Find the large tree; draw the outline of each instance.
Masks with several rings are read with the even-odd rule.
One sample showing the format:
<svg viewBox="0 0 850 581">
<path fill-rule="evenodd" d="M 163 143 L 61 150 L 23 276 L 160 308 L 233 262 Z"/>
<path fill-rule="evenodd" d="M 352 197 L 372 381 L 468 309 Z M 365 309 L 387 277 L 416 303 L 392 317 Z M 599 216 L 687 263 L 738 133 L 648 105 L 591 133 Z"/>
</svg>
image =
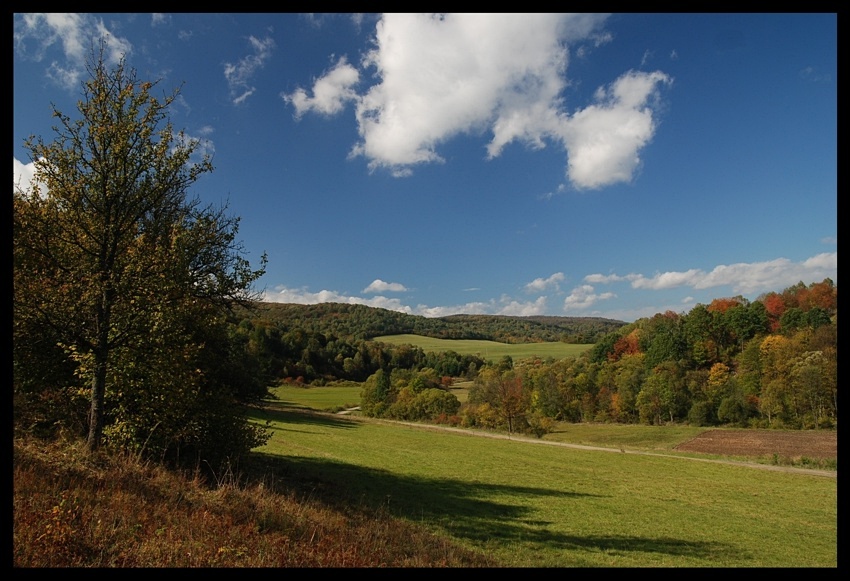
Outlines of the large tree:
<svg viewBox="0 0 850 581">
<path fill-rule="evenodd" d="M 14 324 L 17 342 L 32 342 L 32 329 L 44 329 L 76 365 L 76 372 L 90 387 L 87 445 L 91 451 L 100 447 L 105 423 L 105 397 L 109 383 L 127 380 L 124 388 L 145 389 L 145 384 L 126 379 L 143 376 L 149 384 L 170 373 L 162 369 L 140 375 L 138 369 L 151 366 L 151 338 L 157 338 L 158 348 L 168 351 L 167 336 L 183 341 L 199 333 L 175 330 L 180 325 L 203 326 L 203 318 L 231 302 L 257 298 L 250 287 L 264 273 L 265 255 L 260 268 L 253 270 L 236 238 L 239 219 L 226 215 L 226 207 L 205 206 L 187 193 L 200 177 L 214 169 L 208 156 L 196 156 L 197 142 L 174 130 L 167 113 L 180 90 L 156 98 L 153 93 L 159 82 L 140 81 L 123 59 L 111 66 L 104 61 L 105 41 L 91 53 L 76 120 L 53 108 L 55 138 L 48 142 L 32 136 L 25 143 L 36 170 L 33 181 L 26 191 L 16 186 L 14 194 Z M 158 358 L 165 364 L 180 366 L 181 348 Z M 16 362 L 16 370 L 22 370 L 27 362 Z M 182 363 L 194 364 L 186 354 Z"/>
</svg>

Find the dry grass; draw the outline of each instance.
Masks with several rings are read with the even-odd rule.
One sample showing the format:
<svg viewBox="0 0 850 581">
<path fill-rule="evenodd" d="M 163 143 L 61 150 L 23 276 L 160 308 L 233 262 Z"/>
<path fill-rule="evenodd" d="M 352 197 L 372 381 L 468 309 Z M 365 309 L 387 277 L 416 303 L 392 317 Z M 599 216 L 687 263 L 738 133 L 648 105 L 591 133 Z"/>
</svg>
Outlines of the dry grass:
<svg viewBox="0 0 850 581">
<path fill-rule="evenodd" d="M 226 472 L 214 486 L 208 486 L 200 478 L 176 474 L 160 466 L 123 455 L 98 454 L 89 457 L 79 443 L 16 439 L 14 443 L 14 513 L 13 566 L 18 567 L 461 567 L 492 566 L 486 557 L 467 551 L 410 524 L 390 517 L 385 511 L 359 507 L 342 498 L 337 502 L 314 495 L 306 496 L 268 471 L 238 478 Z"/>
</svg>

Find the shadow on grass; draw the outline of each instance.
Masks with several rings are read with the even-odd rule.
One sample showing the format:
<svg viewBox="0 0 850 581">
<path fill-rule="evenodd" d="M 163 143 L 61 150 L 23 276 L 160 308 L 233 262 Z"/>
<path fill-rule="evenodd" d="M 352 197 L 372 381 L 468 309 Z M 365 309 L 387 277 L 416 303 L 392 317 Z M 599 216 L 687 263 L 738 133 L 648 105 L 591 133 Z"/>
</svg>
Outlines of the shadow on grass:
<svg viewBox="0 0 850 581">
<path fill-rule="evenodd" d="M 532 509 L 515 501 L 516 497 L 543 496 L 580 500 L 584 497 L 600 497 L 604 495 L 565 492 L 544 488 L 472 482 L 442 478 L 414 477 L 377 469 L 320 458 L 285 457 L 255 452 L 245 467 L 254 478 L 272 479 L 283 489 L 346 511 L 367 511 L 384 510 L 396 516 L 438 527 L 453 537 L 467 540 L 486 548 L 487 544 L 520 543 L 532 550 L 552 552 L 577 550 L 614 553 L 652 553 L 700 559 L 739 560 L 744 557 L 737 548 L 724 543 L 691 541 L 685 539 L 611 535 L 577 536 L 560 533 L 548 529 L 553 522 L 532 519 Z M 336 418 L 326 417 L 325 421 L 337 423 Z"/>
<path fill-rule="evenodd" d="M 269 421 L 280 425 L 276 426 L 272 425 L 268 426 L 270 429 L 284 431 L 297 431 L 281 427 L 281 425 L 290 425 L 307 426 L 311 425 L 344 429 L 352 429 L 358 426 L 357 422 L 343 416 L 314 411 L 306 408 L 290 409 L 283 407 L 272 407 L 268 406 L 262 409 L 258 408 L 250 409 L 249 418 L 259 422 Z M 286 402 L 280 402 L 282 406 L 291 405 Z M 294 408 L 297 404 L 291 404 Z"/>
</svg>

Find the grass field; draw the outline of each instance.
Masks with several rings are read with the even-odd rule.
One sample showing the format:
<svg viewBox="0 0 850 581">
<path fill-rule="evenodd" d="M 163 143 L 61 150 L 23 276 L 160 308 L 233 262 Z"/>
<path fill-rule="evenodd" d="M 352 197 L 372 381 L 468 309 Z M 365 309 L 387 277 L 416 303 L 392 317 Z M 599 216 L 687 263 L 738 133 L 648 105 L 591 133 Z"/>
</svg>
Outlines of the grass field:
<svg viewBox="0 0 850 581">
<path fill-rule="evenodd" d="M 502 566 L 583 567 L 837 567 L 837 478 L 766 471 L 744 466 L 696 462 L 677 458 L 574 449 L 509 440 L 471 437 L 460 433 L 441 433 L 416 427 L 353 419 L 334 415 L 308 413 L 273 406 L 256 414 L 256 420 L 270 420 L 274 436 L 259 452 L 288 462 L 290 478 L 315 482 L 316 492 L 381 506 L 395 514 L 497 559 Z M 288 387 L 278 395 L 285 401 L 294 400 Z M 666 449 L 669 443 L 658 442 L 644 445 Z M 627 436 L 638 443 L 637 430 Z"/>
<path fill-rule="evenodd" d="M 360 406 L 360 393 L 362 388 L 361 384 L 352 382 L 339 385 L 314 387 L 310 386 L 284 385 L 270 390 L 281 403 L 292 407 L 324 411 L 335 411 Z"/>
<path fill-rule="evenodd" d="M 410 344 L 421 348 L 426 352 L 432 352 L 454 351 L 462 355 L 477 355 L 488 361 L 496 361 L 507 354 L 515 360 L 533 357 L 545 358 L 550 357 L 558 359 L 577 356 L 593 347 L 593 345 L 579 344 L 571 344 L 559 342 L 530 343 L 510 344 L 480 340 L 453 340 L 433 338 L 410 334 L 402 334 L 376 337 L 373 340 L 395 345 Z"/>
</svg>

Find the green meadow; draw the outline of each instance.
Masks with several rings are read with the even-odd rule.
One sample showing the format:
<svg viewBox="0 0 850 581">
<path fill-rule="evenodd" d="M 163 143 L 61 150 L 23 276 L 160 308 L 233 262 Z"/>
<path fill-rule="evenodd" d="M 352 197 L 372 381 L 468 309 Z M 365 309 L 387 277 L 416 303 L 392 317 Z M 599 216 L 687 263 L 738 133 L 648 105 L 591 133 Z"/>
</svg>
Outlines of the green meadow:
<svg viewBox="0 0 850 581">
<path fill-rule="evenodd" d="M 594 346 L 586 344 L 571 344 L 559 342 L 527 343 L 510 344 L 483 340 L 440 339 L 411 334 L 402 334 L 376 337 L 373 340 L 394 345 L 409 344 L 419 347 L 426 352 L 435 352 L 454 351 L 462 355 L 476 355 L 488 361 L 495 361 L 506 355 L 515 360 L 533 357 L 539 357 L 544 359 L 550 357 L 558 359 L 568 357 L 576 357 Z"/>
<path fill-rule="evenodd" d="M 270 390 L 281 405 L 312 410 L 327 411 L 336 411 L 360 406 L 360 392 L 362 388 L 361 384 L 352 382 L 341 382 L 340 384 L 327 386 L 313 386 L 283 385 Z"/>
<path fill-rule="evenodd" d="M 837 567 L 837 478 L 764 470 L 748 466 L 694 461 L 676 457 L 581 449 L 510 439 L 475 437 L 463 431 L 447 432 L 417 426 L 309 412 L 288 387 L 275 390 L 280 402 L 254 414 L 257 421 L 269 421 L 273 438 L 257 452 L 286 461 L 290 477 L 350 502 L 376 506 L 498 560 L 501 566 L 529 567 Z M 342 400 L 349 400 L 354 387 L 310 388 L 335 391 Z M 673 444 L 655 442 L 642 446 L 664 449 Z M 640 447 L 635 431 L 629 436 Z"/>
</svg>

